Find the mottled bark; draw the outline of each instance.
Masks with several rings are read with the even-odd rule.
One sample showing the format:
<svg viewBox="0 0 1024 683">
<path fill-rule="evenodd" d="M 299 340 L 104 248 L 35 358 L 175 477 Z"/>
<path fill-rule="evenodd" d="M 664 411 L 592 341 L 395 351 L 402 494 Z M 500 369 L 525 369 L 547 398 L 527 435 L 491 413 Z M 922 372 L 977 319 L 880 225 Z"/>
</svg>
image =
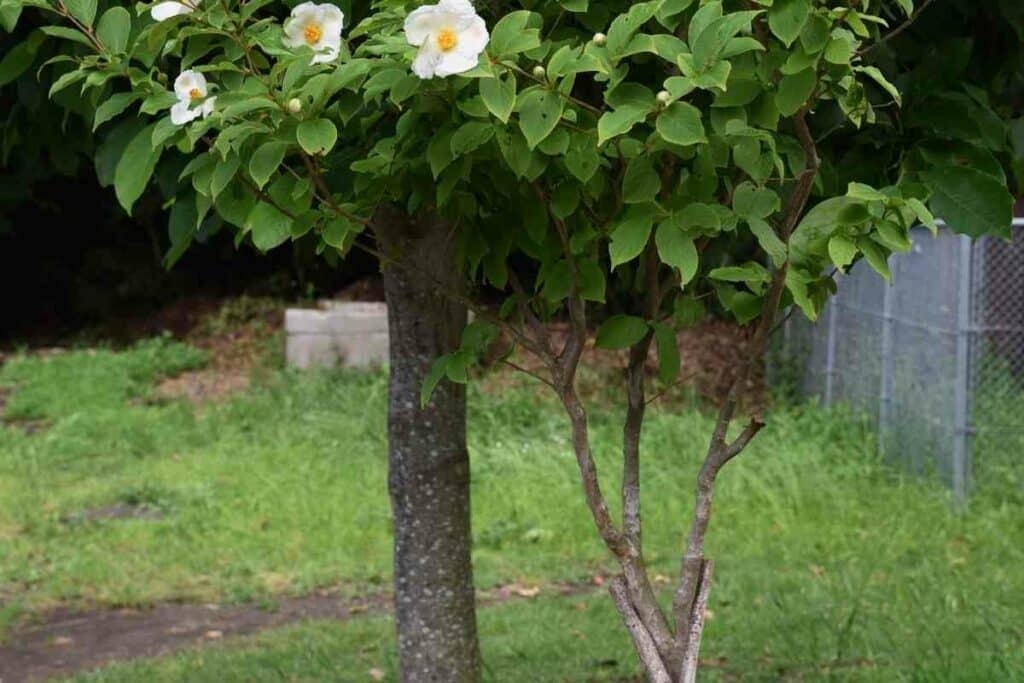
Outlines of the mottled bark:
<svg viewBox="0 0 1024 683">
<path fill-rule="evenodd" d="M 475 683 L 481 679 L 481 664 L 477 636 L 471 554 L 469 463 L 465 437 L 466 398 L 463 386 L 444 381 L 437 388 L 429 404 L 420 408 L 420 387 L 434 360 L 457 347 L 467 316 L 466 309 L 446 292 L 461 291 L 461 279 L 455 266 L 455 249 L 449 225 L 433 218 L 410 220 L 399 212 L 384 209 L 375 216 L 373 230 L 388 261 L 382 264 L 389 314 L 390 344 L 389 441 L 389 486 L 394 522 L 394 570 L 397 631 L 402 682 L 411 683 Z"/>
</svg>

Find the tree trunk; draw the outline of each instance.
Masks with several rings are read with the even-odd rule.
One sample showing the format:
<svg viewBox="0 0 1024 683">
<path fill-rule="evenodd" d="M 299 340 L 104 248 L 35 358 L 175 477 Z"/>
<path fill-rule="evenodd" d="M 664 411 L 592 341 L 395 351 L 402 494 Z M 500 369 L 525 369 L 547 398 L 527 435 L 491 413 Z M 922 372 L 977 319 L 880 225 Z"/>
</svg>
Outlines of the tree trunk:
<svg viewBox="0 0 1024 683">
<path fill-rule="evenodd" d="M 466 438 L 466 399 L 464 386 L 445 381 L 440 383 L 427 407 L 420 409 L 420 388 L 435 359 L 457 348 L 467 316 L 466 308 L 440 293 L 445 290 L 460 291 L 462 281 L 455 264 L 455 243 L 448 224 L 433 218 L 413 220 L 396 211 L 382 209 L 374 219 L 374 232 L 387 261 L 382 266 L 389 314 L 390 346 L 389 439 L 389 486 L 394 522 L 394 571 L 396 616 L 401 677 L 405 683 L 476 683 L 482 677 L 475 616 L 475 599 L 471 560 L 470 475 Z"/>
</svg>

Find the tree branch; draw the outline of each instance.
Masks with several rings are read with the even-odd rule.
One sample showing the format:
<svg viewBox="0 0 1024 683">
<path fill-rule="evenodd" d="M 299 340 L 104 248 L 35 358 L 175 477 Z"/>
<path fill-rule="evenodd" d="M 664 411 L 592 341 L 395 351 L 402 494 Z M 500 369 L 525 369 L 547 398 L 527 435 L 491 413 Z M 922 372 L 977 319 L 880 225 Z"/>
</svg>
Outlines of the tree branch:
<svg viewBox="0 0 1024 683">
<path fill-rule="evenodd" d="M 634 609 L 631 603 L 625 579 L 620 576 L 614 578 L 609 585 L 609 591 L 632 638 L 635 649 L 643 664 L 650 683 L 673 683 L 666 667 L 662 660 L 654 641 Z"/>
<path fill-rule="evenodd" d="M 856 52 L 859 57 L 868 54 L 876 48 L 892 40 L 900 35 L 910 27 L 919 17 L 935 0 L 924 0 L 920 6 L 910 15 L 907 20 L 885 36 L 876 42 Z"/>
<path fill-rule="evenodd" d="M 688 626 L 685 636 L 685 652 L 678 683 L 695 683 L 697 671 L 699 666 L 699 654 L 709 595 L 713 576 L 714 564 L 713 560 L 703 560 L 699 572 L 699 581 L 689 618 L 687 622 Z"/>
</svg>

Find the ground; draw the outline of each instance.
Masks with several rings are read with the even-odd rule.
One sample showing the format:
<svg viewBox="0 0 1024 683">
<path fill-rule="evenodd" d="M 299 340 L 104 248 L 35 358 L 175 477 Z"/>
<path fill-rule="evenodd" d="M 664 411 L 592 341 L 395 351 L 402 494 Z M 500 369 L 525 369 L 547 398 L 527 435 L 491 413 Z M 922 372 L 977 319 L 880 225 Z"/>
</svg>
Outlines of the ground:
<svg viewBox="0 0 1024 683">
<path fill-rule="evenodd" d="M 390 552 L 384 433 L 386 381 L 382 372 L 292 372 L 277 368 L 273 317 L 251 302 L 213 318 L 180 341 L 159 336 L 116 351 L 102 348 L 13 353 L 0 370 L 0 632 L 0 679 L 9 683 L 27 675 L 74 674 L 88 681 L 393 681 L 396 667 L 387 612 Z M 719 564 L 705 646 L 706 680 L 1024 681 L 1024 522 L 1019 494 L 979 491 L 964 511 L 932 482 L 906 478 L 873 456 L 874 436 L 853 416 L 778 403 L 768 411 L 769 428 L 724 474 L 708 549 Z M 488 681 L 626 681 L 638 672 L 627 638 L 601 585 L 611 567 L 582 502 L 565 424 L 555 405 L 531 382 L 499 375 L 472 389 L 470 422 L 477 580 L 486 606 L 479 614 Z M 712 421 L 692 392 L 675 392 L 653 409 L 644 434 L 648 556 L 666 592 L 678 560 L 680 533 L 689 514 L 693 476 Z M 593 390 L 595 445 L 607 489 L 613 491 L 618 430 L 616 397 Z M 245 380 L 196 392 L 197 378 L 219 377 L 225 367 Z M 225 348 L 250 350 L 229 363 L 218 338 L 237 335 Z M 100 662 L 161 654 L 84 673 Z"/>
</svg>

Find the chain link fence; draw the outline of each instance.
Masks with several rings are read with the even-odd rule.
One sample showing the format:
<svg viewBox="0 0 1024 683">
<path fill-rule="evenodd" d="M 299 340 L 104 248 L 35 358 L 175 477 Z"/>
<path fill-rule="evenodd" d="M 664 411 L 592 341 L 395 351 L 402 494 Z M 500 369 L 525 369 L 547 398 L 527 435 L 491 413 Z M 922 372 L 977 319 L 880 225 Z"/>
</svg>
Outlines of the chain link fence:
<svg viewBox="0 0 1024 683">
<path fill-rule="evenodd" d="M 894 285 L 890 286 L 863 261 L 838 278 L 838 293 L 815 325 L 796 313 L 785 322 L 771 367 L 772 379 L 804 396 L 814 396 L 827 405 L 848 404 L 871 419 L 877 429 L 880 450 L 887 458 L 904 463 L 911 471 L 941 479 L 961 498 L 978 485 L 1024 492 L 1024 305 L 1024 219 L 1015 220 L 1012 241 L 988 237 L 975 241 L 944 229 L 933 239 L 924 228 L 915 230 L 913 251 L 891 258 Z"/>
</svg>

